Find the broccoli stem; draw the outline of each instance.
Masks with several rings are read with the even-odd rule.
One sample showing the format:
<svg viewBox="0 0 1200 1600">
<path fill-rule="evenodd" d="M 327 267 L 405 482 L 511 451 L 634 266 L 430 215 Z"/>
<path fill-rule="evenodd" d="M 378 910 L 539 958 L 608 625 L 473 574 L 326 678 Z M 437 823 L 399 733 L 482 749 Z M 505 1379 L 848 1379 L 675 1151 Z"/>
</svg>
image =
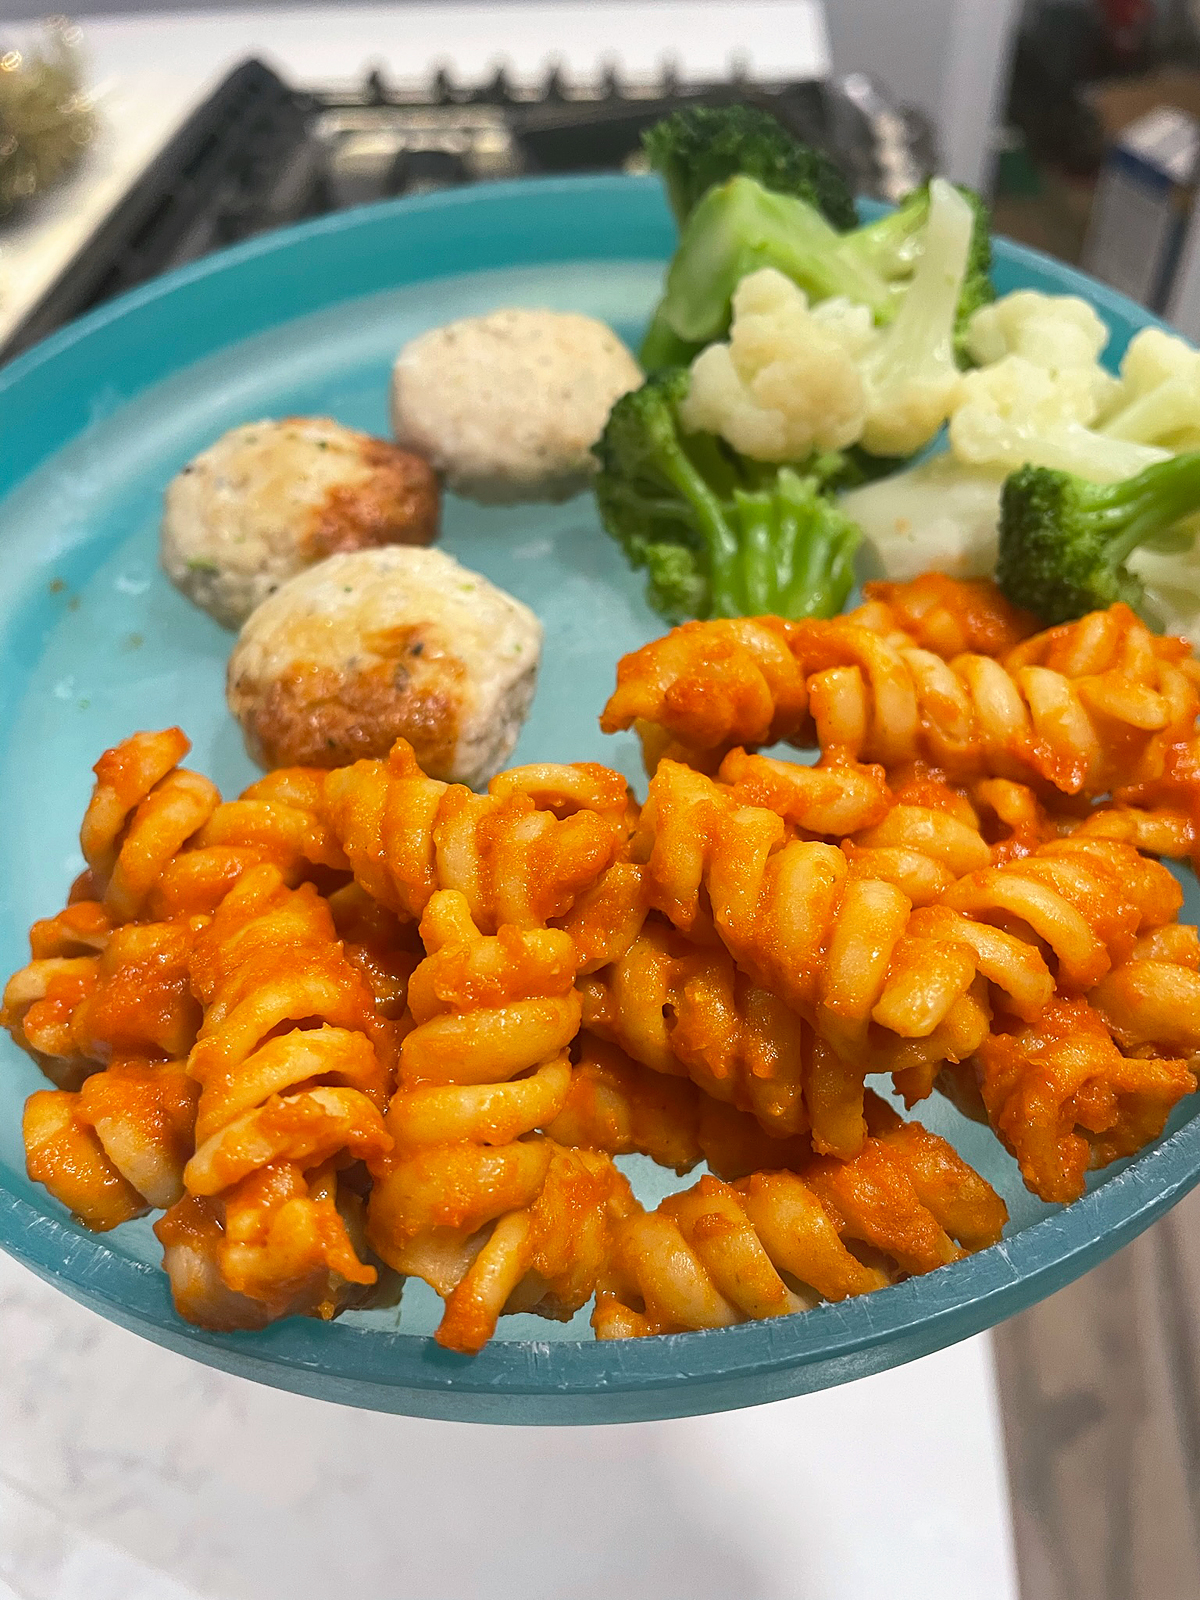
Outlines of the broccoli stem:
<svg viewBox="0 0 1200 1600">
<path fill-rule="evenodd" d="M 667 321 L 660 306 L 656 311 L 646 331 L 639 352 L 639 361 L 644 370 L 651 373 L 678 366 L 688 366 L 703 345 L 681 339 Z"/>
<path fill-rule="evenodd" d="M 1096 530 L 1106 543 L 1108 559 L 1118 565 L 1139 545 L 1195 511 L 1200 500 L 1200 452 L 1184 454 L 1146 468 L 1137 476 L 1109 485 L 1083 484 L 1079 490 L 1079 508 L 1094 520 Z"/>
<path fill-rule="evenodd" d="M 857 526 L 817 493 L 815 482 L 781 467 L 771 490 L 734 491 L 732 509 L 740 555 L 730 588 L 718 594 L 714 584 L 714 615 L 780 615 L 791 619 L 831 616 L 841 609 L 854 582 L 853 559 L 859 536 Z"/>
<path fill-rule="evenodd" d="M 953 341 L 955 317 L 969 255 L 974 218 L 968 203 L 944 180 L 934 180 L 924 247 L 909 289 L 890 328 L 866 364 L 875 382 L 881 386 L 936 365 L 948 370 L 954 367 Z"/>
<path fill-rule="evenodd" d="M 920 257 L 923 248 L 922 229 L 928 217 L 929 204 L 928 187 L 912 194 L 899 206 L 876 220 L 843 235 L 839 245 L 839 252 L 844 258 L 856 260 L 888 281 L 910 275 Z"/>
<path fill-rule="evenodd" d="M 726 519 L 720 500 L 682 447 L 677 444 L 663 453 L 661 468 L 665 476 L 689 504 L 694 531 L 699 534 L 704 549 L 711 600 L 710 614 L 714 616 L 736 616 L 744 613 L 736 607 L 738 597 L 737 572 L 738 542 Z M 732 611 L 717 607 L 729 604 L 736 606 Z"/>
<path fill-rule="evenodd" d="M 738 490 L 733 495 L 733 514 L 739 533 L 740 558 L 738 564 L 739 592 L 726 597 L 732 608 L 727 614 L 759 615 L 776 611 L 778 589 L 776 557 L 779 539 L 778 510 L 775 497 L 767 491 L 750 492 Z"/>
<path fill-rule="evenodd" d="M 799 199 L 767 191 L 750 178 L 738 177 L 709 190 L 688 218 L 667 276 L 665 294 L 657 316 L 682 341 L 701 345 L 721 337 L 728 328 L 732 295 L 742 278 L 767 265 L 785 273 L 816 302 L 839 294 L 870 307 L 878 319 L 885 320 L 893 310 L 893 292 L 881 276 L 867 264 L 839 251 L 841 237 L 812 206 Z"/>
</svg>

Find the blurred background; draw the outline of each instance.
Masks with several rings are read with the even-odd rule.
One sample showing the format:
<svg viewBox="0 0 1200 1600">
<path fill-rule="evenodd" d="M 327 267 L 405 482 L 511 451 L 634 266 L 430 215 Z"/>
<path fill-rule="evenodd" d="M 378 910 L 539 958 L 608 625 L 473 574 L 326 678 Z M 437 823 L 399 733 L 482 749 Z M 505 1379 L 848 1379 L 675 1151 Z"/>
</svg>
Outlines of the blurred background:
<svg viewBox="0 0 1200 1600">
<path fill-rule="evenodd" d="M 586 1600 L 619 1590 L 627 1600 L 918 1600 L 1195 1600 L 1200 1590 L 1200 1351 L 1195 1330 L 1197 1205 L 1190 1203 L 1081 1283 L 987 1338 L 865 1383 L 737 1417 L 555 1436 L 368 1417 L 253 1388 L 141 1344 L 0 1262 L 0 1600 L 281 1600 L 320 1582 L 364 1600 Z M 993 205 L 997 230 L 1086 268 L 1200 337 L 1200 0 L 635 0 L 192 8 L 167 0 L 78 0 L 70 19 L 46 19 L 31 0 L 0 0 L 0 362 L 118 292 L 222 246 L 290 222 L 381 198 L 525 174 L 639 168 L 639 132 L 681 101 L 754 99 L 840 159 L 863 193 L 894 200 L 935 170 L 982 189 Z"/>
<path fill-rule="evenodd" d="M 762 97 L 804 135 L 833 149 L 865 192 L 892 199 L 935 168 L 990 194 L 999 230 L 1077 263 L 1168 315 L 1188 333 L 1200 333 L 1200 255 L 1190 228 L 1200 130 L 1200 4 L 1195 0 L 825 0 L 607 4 L 600 0 L 288 7 L 187 6 L 167 0 L 128 0 L 117 16 L 103 0 L 80 0 L 70 23 L 42 23 L 32 0 L 8 0 L 0 22 L 6 65 L 0 72 L 0 349 L 8 356 L 61 321 L 146 276 L 270 226 L 388 195 L 527 172 L 636 167 L 639 131 L 676 99 Z"/>
</svg>

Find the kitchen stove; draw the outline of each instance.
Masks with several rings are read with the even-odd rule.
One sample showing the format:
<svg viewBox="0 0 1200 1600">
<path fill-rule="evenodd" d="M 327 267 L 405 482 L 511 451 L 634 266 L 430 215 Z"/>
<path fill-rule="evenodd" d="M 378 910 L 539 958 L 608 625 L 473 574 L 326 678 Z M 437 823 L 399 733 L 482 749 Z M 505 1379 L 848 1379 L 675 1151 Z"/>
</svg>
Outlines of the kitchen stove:
<svg viewBox="0 0 1200 1600">
<path fill-rule="evenodd" d="M 0 360 L 8 359 L 58 326 L 128 288 L 213 250 L 290 222 L 387 197 L 519 175 L 641 168 L 641 130 L 680 105 L 741 100 L 766 106 L 802 138 L 830 150 L 863 193 L 894 199 L 927 176 L 934 166 L 933 139 L 920 117 L 890 105 L 878 87 L 858 74 L 840 80 L 769 83 L 735 75 L 723 82 L 680 83 L 667 66 L 657 80 L 624 80 L 610 69 L 588 83 L 568 81 L 554 68 L 538 83 L 511 80 L 502 68 L 483 84 L 459 85 L 445 68 L 434 71 L 425 87 L 391 83 L 375 69 L 356 87 L 295 87 L 261 60 L 250 58 L 235 66 L 174 130 L 60 273 L 5 326 L 0 317 Z"/>
</svg>

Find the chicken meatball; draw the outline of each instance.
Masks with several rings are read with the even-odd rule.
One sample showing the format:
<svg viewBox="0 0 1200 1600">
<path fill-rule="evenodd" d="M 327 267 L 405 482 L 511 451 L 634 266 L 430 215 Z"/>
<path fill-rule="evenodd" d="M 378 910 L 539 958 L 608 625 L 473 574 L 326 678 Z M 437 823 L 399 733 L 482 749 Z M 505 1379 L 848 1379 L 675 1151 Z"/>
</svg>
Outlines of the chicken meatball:
<svg viewBox="0 0 1200 1600">
<path fill-rule="evenodd" d="M 364 757 L 384 757 L 398 736 L 406 738 L 429 775 L 477 786 L 500 769 L 513 749 L 534 694 L 543 631 L 530 608 L 440 551 L 396 546 L 336 555 L 291 579 L 247 618 L 228 664 L 227 698 L 253 759 L 266 768 L 296 764 L 334 768 Z"/>
<path fill-rule="evenodd" d="M 450 323 L 416 338 L 402 350 L 393 369 L 392 421 L 397 440 L 427 456 L 456 493 L 490 503 L 563 499 L 585 487 L 595 464 L 590 452 L 616 399 L 642 383 L 642 374 L 633 356 L 606 325 L 581 314 L 512 309 Z"/>
<path fill-rule="evenodd" d="M 168 486 L 161 532 L 161 560 L 168 577 L 184 594 L 223 625 L 235 629 L 285 581 L 331 554 L 393 544 L 426 545 L 437 535 L 440 487 L 431 466 L 421 456 L 326 418 L 291 418 L 247 424 L 229 431 L 187 465 Z"/>
</svg>

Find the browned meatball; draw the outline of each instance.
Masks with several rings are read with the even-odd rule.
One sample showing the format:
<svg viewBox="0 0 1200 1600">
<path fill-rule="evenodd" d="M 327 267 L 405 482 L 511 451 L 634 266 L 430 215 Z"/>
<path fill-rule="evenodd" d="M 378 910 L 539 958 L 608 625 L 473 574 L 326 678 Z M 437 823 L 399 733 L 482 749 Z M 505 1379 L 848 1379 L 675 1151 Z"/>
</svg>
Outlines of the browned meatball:
<svg viewBox="0 0 1200 1600">
<path fill-rule="evenodd" d="M 236 627 L 284 582 L 328 555 L 395 544 L 427 545 L 437 536 L 440 496 L 437 476 L 423 456 L 325 418 L 291 418 L 245 425 L 230 431 L 185 467 L 168 488 L 162 530 L 162 565 L 173 583 L 224 626 Z"/>
<path fill-rule="evenodd" d="M 408 739 L 425 771 L 440 779 L 478 786 L 502 767 L 515 744 L 533 698 L 543 630 L 528 607 L 438 550 L 391 548 L 339 554 L 293 578 L 251 615 L 242 629 L 228 665 L 227 702 L 243 730 L 249 754 L 263 766 L 311 765 L 335 768 L 363 757 L 384 757 L 399 736 Z"/>
</svg>

